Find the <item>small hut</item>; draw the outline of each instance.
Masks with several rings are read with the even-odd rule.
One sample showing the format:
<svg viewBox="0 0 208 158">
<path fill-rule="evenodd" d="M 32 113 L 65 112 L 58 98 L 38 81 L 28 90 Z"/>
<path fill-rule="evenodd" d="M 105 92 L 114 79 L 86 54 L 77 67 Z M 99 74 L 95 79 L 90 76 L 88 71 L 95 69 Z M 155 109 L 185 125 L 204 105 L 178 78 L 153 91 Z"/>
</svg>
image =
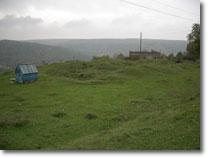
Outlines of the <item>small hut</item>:
<svg viewBox="0 0 208 158">
<path fill-rule="evenodd" d="M 35 65 L 27 64 L 18 64 L 15 70 L 16 77 L 16 81 L 17 83 L 21 83 L 32 82 L 38 79 L 38 71 L 36 66 Z"/>
<path fill-rule="evenodd" d="M 161 58 L 162 56 L 160 52 L 154 51 L 152 50 L 151 52 L 145 51 L 140 52 L 136 51 L 129 51 L 129 57 L 132 59 L 152 59 Z"/>
</svg>

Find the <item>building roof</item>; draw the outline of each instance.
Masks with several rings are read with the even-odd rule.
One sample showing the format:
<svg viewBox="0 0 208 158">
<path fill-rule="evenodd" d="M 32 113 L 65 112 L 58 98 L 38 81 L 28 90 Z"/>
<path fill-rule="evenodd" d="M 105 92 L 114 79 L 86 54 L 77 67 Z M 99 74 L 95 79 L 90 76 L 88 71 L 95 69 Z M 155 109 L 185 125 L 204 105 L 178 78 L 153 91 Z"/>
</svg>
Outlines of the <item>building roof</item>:
<svg viewBox="0 0 208 158">
<path fill-rule="evenodd" d="M 162 54 L 160 52 L 152 51 L 151 52 L 145 51 L 140 52 L 138 51 L 129 51 L 129 54 L 135 56 L 148 56 L 146 55 L 153 56 L 159 56 Z"/>
<path fill-rule="evenodd" d="M 36 66 L 32 64 L 33 65 L 27 64 L 21 64 L 17 66 L 19 67 L 19 68 L 23 74 L 33 73 L 37 73 L 38 71 Z"/>
</svg>

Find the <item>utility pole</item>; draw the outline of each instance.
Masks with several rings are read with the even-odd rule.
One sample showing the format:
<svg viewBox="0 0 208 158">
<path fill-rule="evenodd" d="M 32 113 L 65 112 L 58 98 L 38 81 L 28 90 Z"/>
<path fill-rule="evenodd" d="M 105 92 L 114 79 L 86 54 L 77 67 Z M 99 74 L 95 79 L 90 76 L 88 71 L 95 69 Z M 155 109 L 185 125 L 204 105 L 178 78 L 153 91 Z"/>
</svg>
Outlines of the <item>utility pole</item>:
<svg viewBox="0 0 208 158">
<path fill-rule="evenodd" d="M 142 32 L 140 32 L 140 52 L 141 54 L 142 46 Z"/>
</svg>

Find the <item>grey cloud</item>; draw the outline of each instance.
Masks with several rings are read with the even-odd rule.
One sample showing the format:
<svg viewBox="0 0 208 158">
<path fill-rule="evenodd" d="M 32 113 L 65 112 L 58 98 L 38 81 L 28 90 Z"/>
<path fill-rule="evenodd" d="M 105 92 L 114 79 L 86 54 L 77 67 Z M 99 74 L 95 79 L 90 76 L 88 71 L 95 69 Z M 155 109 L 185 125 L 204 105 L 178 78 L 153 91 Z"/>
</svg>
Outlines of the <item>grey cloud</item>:
<svg viewBox="0 0 208 158">
<path fill-rule="evenodd" d="M 92 25 L 92 21 L 85 19 L 82 19 L 78 20 L 74 20 L 67 22 L 64 26 L 64 27 L 69 28 L 78 28 L 82 27 L 91 26 Z"/>
<path fill-rule="evenodd" d="M 62 0 L 61 1 L 54 0 L 0 0 L 0 30 L 1 38 L 25 39 L 38 38 L 116 38 L 137 38 L 139 32 L 143 31 L 144 38 L 153 38 L 176 39 L 186 39 L 186 36 L 190 31 L 192 24 L 197 22 L 200 23 L 200 19 L 196 17 L 193 21 L 189 21 L 153 12 L 123 3 L 119 0 L 67 0 Z M 200 2 L 199 0 L 167 0 L 170 1 L 170 5 L 197 13 L 201 10 L 199 6 Z M 157 9 L 174 14 L 189 17 L 189 15 L 184 15 L 185 13 L 178 10 L 171 9 L 162 5 L 160 5 L 153 1 L 150 5 L 148 1 L 138 0 L 130 0 L 133 2 L 137 3 Z M 42 19 L 38 18 L 32 18 L 40 15 Z M 70 19 L 76 19 L 79 18 L 81 19 L 68 21 Z"/>
<path fill-rule="evenodd" d="M 13 15 L 7 15 L 2 19 L 0 19 L 0 27 L 7 27 L 22 26 L 20 27 L 27 26 L 31 26 L 39 24 L 43 22 L 44 21 L 40 18 L 33 18 L 29 16 L 21 17 L 17 17 Z"/>
<path fill-rule="evenodd" d="M 14 10 L 19 9 L 24 9 L 24 7 L 28 5 L 30 2 L 31 1 L 22 0 L 18 0 L 18 2 L 14 0 L 0 0 L 0 7 L 1 11 L 7 10 L 5 11 L 16 9 Z"/>
<path fill-rule="evenodd" d="M 112 24 L 115 25 L 119 26 L 121 25 L 126 26 L 126 25 L 128 26 L 140 24 L 142 23 L 140 22 L 145 23 L 146 20 L 140 15 L 139 14 L 135 14 L 133 15 L 124 16 L 117 18 L 116 18 L 112 20 Z"/>
</svg>

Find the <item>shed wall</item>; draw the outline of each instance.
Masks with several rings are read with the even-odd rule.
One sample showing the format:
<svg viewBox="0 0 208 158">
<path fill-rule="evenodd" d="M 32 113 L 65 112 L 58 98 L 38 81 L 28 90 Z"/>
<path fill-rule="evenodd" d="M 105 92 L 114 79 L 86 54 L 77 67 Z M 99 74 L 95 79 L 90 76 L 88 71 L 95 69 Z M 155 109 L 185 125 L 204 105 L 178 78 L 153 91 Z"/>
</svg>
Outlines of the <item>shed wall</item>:
<svg viewBox="0 0 208 158">
<path fill-rule="evenodd" d="M 30 81 L 34 81 L 38 79 L 38 74 L 36 73 L 31 73 L 29 74 L 23 74 L 22 77 L 23 82 Z"/>
</svg>

